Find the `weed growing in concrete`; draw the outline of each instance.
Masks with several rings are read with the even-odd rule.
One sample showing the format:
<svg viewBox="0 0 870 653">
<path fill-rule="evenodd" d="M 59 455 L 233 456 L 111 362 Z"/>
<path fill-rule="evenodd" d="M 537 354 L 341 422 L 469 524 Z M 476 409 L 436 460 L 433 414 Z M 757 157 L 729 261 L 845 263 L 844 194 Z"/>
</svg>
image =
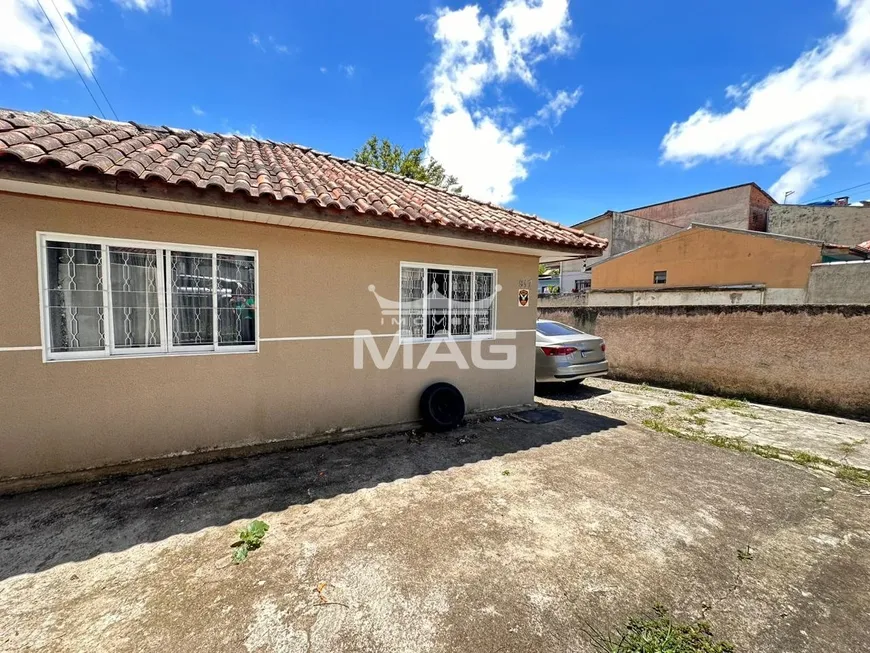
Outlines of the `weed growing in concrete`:
<svg viewBox="0 0 870 653">
<path fill-rule="evenodd" d="M 859 447 L 867 442 L 866 438 L 856 441 L 839 443 L 837 446 L 837 449 L 846 456 L 853 454 L 857 449 Z"/>
<path fill-rule="evenodd" d="M 249 552 L 253 551 L 259 548 L 269 528 L 268 524 L 261 520 L 254 520 L 246 527 L 238 532 L 238 541 L 231 545 L 235 550 L 232 558 L 234 563 L 239 564 L 247 559 Z"/>
<path fill-rule="evenodd" d="M 667 401 L 667 405 L 672 406 L 678 406 L 682 405 L 677 401 L 672 399 Z"/>
<path fill-rule="evenodd" d="M 688 400 L 695 400 L 697 399 L 696 395 L 689 393 L 680 393 L 677 395 L 681 398 Z"/>
<path fill-rule="evenodd" d="M 849 466 L 843 465 L 838 465 L 835 475 L 839 478 L 860 486 L 866 487 L 870 487 L 870 472 Z"/>
<path fill-rule="evenodd" d="M 660 416 L 664 414 L 666 410 L 664 406 L 652 406 L 648 408 L 650 412 L 657 416 Z"/>
<path fill-rule="evenodd" d="M 503 476 L 508 476 L 511 474 L 510 470 L 503 470 L 502 473 Z"/>
<path fill-rule="evenodd" d="M 738 548 L 737 553 L 737 558 L 741 561 L 745 561 L 752 560 L 753 556 L 752 551 L 749 545 L 744 548 Z"/>
<path fill-rule="evenodd" d="M 687 623 L 674 620 L 662 606 L 656 606 L 650 616 L 630 619 L 625 627 L 611 632 L 603 632 L 588 627 L 586 631 L 595 650 L 601 653 L 733 653 L 735 650 L 732 644 L 723 641 L 717 642 L 713 637 L 709 624 L 703 621 Z"/>
<path fill-rule="evenodd" d="M 811 453 L 800 451 L 794 451 L 789 453 L 793 461 L 799 464 L 807 466 L 820 465 L 828 465 L 831 461 Z"/>
<path fill-rule="evenodd" d="M 668 426 L 660 420 L 652 419 L 645 419 L 641 421 L 644 426 L 660 433 L 671 434 L 682 438 L 685 435 L 678 430 Z"/>
<path fill-rule="evenodd" d="M 708 408 L 721 409 L 738 409 L 745 408 L 749 405 L 747 402 L 738 400 L 721 398 L 712 398 L 707 402 Z"/>
</svg>

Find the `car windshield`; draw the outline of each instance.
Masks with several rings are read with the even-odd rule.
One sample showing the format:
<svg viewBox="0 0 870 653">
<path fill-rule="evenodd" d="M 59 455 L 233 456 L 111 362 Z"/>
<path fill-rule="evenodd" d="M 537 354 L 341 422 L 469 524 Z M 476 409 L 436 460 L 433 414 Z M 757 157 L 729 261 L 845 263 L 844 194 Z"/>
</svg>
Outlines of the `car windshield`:
<svg viewBox="0 0 870 653">
<path fill-rule="evenodd" d="M 585 335 L 584 332 L 578 330 L 563 324 L 554 322 L 537 322 L 536 329 L 539 334 L 546 336 L 560 336 L 581 335 Z"/>
</svg>

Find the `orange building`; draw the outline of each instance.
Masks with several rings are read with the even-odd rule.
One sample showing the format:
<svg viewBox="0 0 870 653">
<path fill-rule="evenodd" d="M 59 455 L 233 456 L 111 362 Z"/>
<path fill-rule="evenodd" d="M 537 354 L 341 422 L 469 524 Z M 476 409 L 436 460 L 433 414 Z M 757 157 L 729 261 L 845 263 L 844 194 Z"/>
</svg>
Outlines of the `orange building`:
<svg viewBox="0 0 870 653">
<path fill-rule="evenodd" d="M 663 239 L 613 257 L 592 266 L 592 290 L 597 299 L 590 297 L 590 304 L 634 305 L 639 301 L 616 297 L 615 293 L 641 292 L 646 299 L 643 303 L 721 303 L 710 300 L 710 293 L 717 291 L 727 293 L 731 303 L 802 303 L 807 301 L 807 291 L 813 265 L 837 261 L 860 260 L 864 256 L 854 249 L 802 238 L 725 227 L 694 224 L 690 228 Z M 662 299 L 662 292 L 652 297 L 648 291 L 680 291 L 669 293 L 669 299 Z M 733 291 L 739 289 L 747 294 L 736 298 Z"/>
</svg>

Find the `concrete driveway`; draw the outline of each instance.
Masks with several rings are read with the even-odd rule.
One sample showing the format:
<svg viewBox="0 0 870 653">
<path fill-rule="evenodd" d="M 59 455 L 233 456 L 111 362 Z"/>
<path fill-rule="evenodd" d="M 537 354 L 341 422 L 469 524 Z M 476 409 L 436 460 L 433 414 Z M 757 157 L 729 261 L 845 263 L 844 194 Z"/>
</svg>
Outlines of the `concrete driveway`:
<svg viewBox="0 0 870 653">
<path fill-rule="evenodd" d="M 660 602 L 687 619 L 705 615 L 718 638 L 731 640 L 740 652 L 859 651 L 870 639 L 870 500 L 844 481 L 802 467 L 676 438 L 566 406 L 563 420 L 545 425 L 489 420 L 446 435 L 398 435 L 39 492 L 0 499 L 0 651 L 258 651 L 302 653 L 458 651 L 463 653 L 591 651 L 584 627 L 616 625 Z M 262 547 L 240 566 L 229 564 L 236 528 L 260 516 L 272 526 Z"/>
</svg>

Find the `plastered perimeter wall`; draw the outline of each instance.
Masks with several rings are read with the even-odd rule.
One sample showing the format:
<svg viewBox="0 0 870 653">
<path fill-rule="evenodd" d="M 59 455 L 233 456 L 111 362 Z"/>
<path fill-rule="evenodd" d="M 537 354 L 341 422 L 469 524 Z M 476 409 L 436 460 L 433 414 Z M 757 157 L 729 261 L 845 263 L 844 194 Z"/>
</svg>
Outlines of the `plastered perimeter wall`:
<svg viewBox="0 0 870 653">
<path fill-rule="evenodd" d="M 6 308 L 0 315 L 0 478 L 67 471 L 202 450 L 279 440 L 417 420 L 419 393 L 430 383 L 443 380 L 453 383 L 464 393 L 469 412 L 532 402 L 535 306 L 517 307 L 517 282 L 534 279 L 538 265 L 535 257 L 344 235 L 250 223 L 0 194 L 0 271 Z M 17 350 L 41 345 L 37 271 L 37 231 L 259 250 L 260 353 L 180 356 L 43 363 L 40 350 Z M 368 357 L 362 369 L 354 369 L 354 340 L 348 337 L 360 328 L 379 334 L 395 333 L 397 328 L 384 319 L 369 285 L 386 298 L 397 300 L 400 261 L 497 268 L 498 282 L 506 289 L 498 299 L 497 329 L 526 331 L 513 340 L 486 341 L 483 354 L 498 359 L 488 348 L 495 344 L 517 344 L 517 366 L 508 370 L 480 370 L 471 365 L 470 342 L 459 343 L 470 369 L 461 370 L 453 363 L 435 362 L 427 369 L 402 370 L 402 351 L 410 347 L 415 365 L 423 355 L 425 345 L 404 345 L 390 369 L 378 370 Z M 392 339 L 384 338 L 377 341 L 383 354 Z M 273 341 L 268 338 L 317 338 Z"/>
<path fill-rule="evenodd" d="M 862 353 L 870 350 L 870 306 L 803 306 L 783 307 L 747 306 L 664 307 L 540 309 L 541 316 L 570 324 L 605 338 L 612 377 L 664 385 L 870 419 L 870 358 Z"/>
</svg>

